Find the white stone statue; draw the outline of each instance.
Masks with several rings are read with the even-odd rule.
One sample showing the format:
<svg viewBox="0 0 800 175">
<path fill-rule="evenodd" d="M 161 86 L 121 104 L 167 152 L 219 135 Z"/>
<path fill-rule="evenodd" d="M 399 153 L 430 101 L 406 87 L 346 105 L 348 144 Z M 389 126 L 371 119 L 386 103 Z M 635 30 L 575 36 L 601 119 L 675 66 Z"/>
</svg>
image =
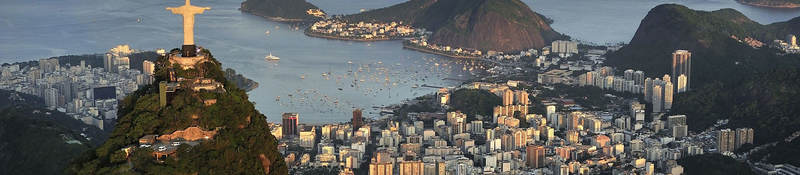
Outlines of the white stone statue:
<svg viewBox="0 0 800 175">
<path fill-rule="evenodd" d="M 194 6 L 190 4 L 190 0 L 186 0 L 185 5 L 178 7 L 167 7 L 166 9 L 170 11 L 175 14 L 179 14 L 183 16 L 183 21 L 184 41 L 184 45 L 194 45 L 193 35 L 194 17 L 195 14 L 202 14 L 206 10 L 210 10 L 210 7 L 202 7 Z"/>
</svg>

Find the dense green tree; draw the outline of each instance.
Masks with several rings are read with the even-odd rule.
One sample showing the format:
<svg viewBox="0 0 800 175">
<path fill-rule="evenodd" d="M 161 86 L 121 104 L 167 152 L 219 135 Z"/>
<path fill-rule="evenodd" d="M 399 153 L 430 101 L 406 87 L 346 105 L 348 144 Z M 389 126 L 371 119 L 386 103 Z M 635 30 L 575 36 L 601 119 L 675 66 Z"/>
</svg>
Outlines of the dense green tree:
<svg viewBox="0 0 800 175">
<path fill-rule="evenodd" d="M 72 164 L 67 171 L 72 174 L 137 174 L 141 173 L 152 174 L 264 174 L 265 169 L 259 157 L 263 154 L 270 161 L 269 174 L 288 174 L 287 166 L 277 149 L 278 140 L 271 134 L 264 115 L 255 110 L 254 106 L 248 99 L 247 94 L 225 78 L 221 65 L 206 49 L 201 52 L 209 57 L 211 61 L 200 64 L 194 69 L 182 70 L 169 67 L 164 56 L 158 59 L 156 71 L 156 82 L 168 80 L 170 70 L 176 71 L 176 75 L 182 77 L 193 77 L 200 76 L 213 79 L 225 85 L 225 93 L 204 91 L 196 92 L 189 89 L 181 89 L 169 95 L 167 107 L 161 107 L 158 101 L 157 87 L 152 85 L 146 86 L 126 97 L 120 104 L 119 119 L 111 136 L 103 145 L 83 155 Z M 181 145 L 173 156 L 162 158 L 163 162 L 155 161 L 151 153 L 153 148 L 136 148 L 139 138 L 151 134 L 161 135 L 184 129 L 195 125 L 206 130 L 217 130 L 214 138 L 194 146 Z M 133 145 L 133 153 L 126 161 L 121 160 L 119 150 Z M 207 106 L 202 102 L 206 99 L 216 99 L 218 103 Z"/>
<path fill-rule="evenodd" d="M 697 155 L 684 158 L 678 160 L 678 164 L 684 167 L 684 173 L 688 175 L 755 175 L 755 173 L 751 170 L 747 164 L 737 161 L 733 158 L 714 153 L 715 154 L 709 154 Z"/>
<path fill-rule="evenodd" d="M 467 122 L 474 120 L 476 115 L 489 116 L 493 115 L 493 111 L 494 107 L 501 105 L 502 99 L 494 94 L 486 90 L 474 89 L 461 89 L 454 91 L 451 95 L 451 100 L 450 100 L 453 110 L 457 110 L 462 112 L 468 115 Z"/>
</svg>

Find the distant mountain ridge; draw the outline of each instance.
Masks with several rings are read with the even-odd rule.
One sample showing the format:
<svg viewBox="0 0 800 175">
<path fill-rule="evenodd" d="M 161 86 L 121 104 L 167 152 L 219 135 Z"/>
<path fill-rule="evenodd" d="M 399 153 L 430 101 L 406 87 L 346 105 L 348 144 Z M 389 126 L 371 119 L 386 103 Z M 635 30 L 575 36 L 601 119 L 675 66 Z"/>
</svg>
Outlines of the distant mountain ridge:
<svg viewBox="0 0 800 175">
<path fill-rule="evenodd" d="M 762 7 L 779 8 L 796 8 L 800 7 L 800 0 L 737 0 L 737 3 L 738 2 L 749 5 Z"/>
<path fill-rule="evenodd" d="M 792 104 L 798 104 L 800 82 L 796 81 L 800 74 L 800 55 L 796 54 L 782 55 L 780 51 L 766 46 L 755 48 L 738 40 L 748 37 L 768 43 L 776 39 L 782 39 L 787 34 L 800 32 L 800 17 L 788 21 L 764 25 L 751 20 L 737 11 L 730 9 L 723 9 L 709 12 L 693 10 L 681 5 L 667 4 L 654 7 L 642 21 L 636 33 L 628 45 L 616 52 L 608 53 L 606 63 L 621 69 L 635 69 L 645 71 L 648 77 L 660 77 L 669 73 L 672 64 L 671 53 L 677 49 L 692 51 L 692 64 L 691 91 L 675 95 L 671 114 L 686 114 L 690 130 L 699 131 L 707 128 L 720 119 L 730 119 L 729 127 L 751 127 L 755 129 L 755 140 L 757 144 L 781 139 L 798 130 L 800 117 Z"/>
<path fill-rule="evenodd" d="M 516 51 L 534 48 L 541 48 L 548 45 L 550 41 L 564 38 L 564 36 L 553 30 L 543 16 L 534 12 L 524 3 L 519 0 L 410 0 L 410 1 L 388 7 L 347 16 L 343 18 L 352 21 L 381 21 L 385 22 L 396 21 L 401 21 L 412 26 L 424 28 L 434 33 L 429 40 L 436 44 L 481 50 L 508 51 Z"/>
<path fill-rule="evenodd" d="M 694 72 L 691 84 L 700 86 L 706 82 L 728 77 L 733 78 L 729 73 L 744 69 L 767 70 L 772 68 L 774 61 L 779 62 L 785 60 L 765 60 L 756 50 L 764 50 L 752 48 L 732 38 L 734 36 L 740 39 L 748 37 L 760 40 L 766 44 L 776 39 L 783 39 L 786 34 L 795 33 L 800 33 L 800 18 L 796 18 L 789 21 L 764 25 L 754 22 L 736 10 L 730 9 L 723 9 L 709 12 L 693 10 L 681 5 L 671 4 L 665 4 L 654 7 L 642 21 L 634 36 L 628 44 L 618 51 L 609 54 L 606 63 L 622 68 L 629 68 L 642 70 L 651 77 L 658 77 L 670 73 L 671 59 L 671 53 L 675 50 L 689 50 L 693 53 L 692 68 Z M 748 71 L 737 71 L 744 73 Z"/>
</svg>

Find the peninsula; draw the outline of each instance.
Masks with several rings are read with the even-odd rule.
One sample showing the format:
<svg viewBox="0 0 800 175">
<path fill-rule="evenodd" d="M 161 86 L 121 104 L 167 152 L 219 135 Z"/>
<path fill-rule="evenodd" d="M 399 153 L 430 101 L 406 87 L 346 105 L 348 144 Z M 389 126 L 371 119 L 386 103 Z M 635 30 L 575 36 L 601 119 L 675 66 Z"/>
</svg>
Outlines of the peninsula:
<svg viewBox="0 0 800 175">
<path fill-rule="evenodd" d="M 325 12 L 316 6 L 304 0 L 247 0 L 241 3 L 240 11 L 263 17 L 273 21 L 286 22 L 291 22 L 314 21 L 323 19 L 326 15 Z"/>
</svg>

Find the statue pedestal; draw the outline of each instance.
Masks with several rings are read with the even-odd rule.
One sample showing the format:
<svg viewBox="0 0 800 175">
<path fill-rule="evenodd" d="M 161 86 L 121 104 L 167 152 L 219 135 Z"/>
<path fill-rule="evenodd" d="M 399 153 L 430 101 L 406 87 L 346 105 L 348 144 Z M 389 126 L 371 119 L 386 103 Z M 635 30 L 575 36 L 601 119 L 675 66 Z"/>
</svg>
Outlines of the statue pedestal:
<svg viewBox="0 0 800 175">
<path fill-rule="evenodd" d="M 178 54 L 174 54 L 170 55 L 169 59 L 170 65 L 175 64 L 179 64 L 181 69 L 183 70 L 192 69 L 198 64 L 208 61 L 207 56 L 202 54 L 196 54 L 193 49 L 191 53 L 195 55 L 193 56 L 183 56 L 187 52 L 183 51 L 182 51 L 181 55 Z"/>
<path fill-rule="evenodd" d="M 197 55 L 196 52 L 196 46 L 194 45 L 182 45 L 181 50 L 181 56 L 184 57 L 195 57 Z"/>
</svg>

